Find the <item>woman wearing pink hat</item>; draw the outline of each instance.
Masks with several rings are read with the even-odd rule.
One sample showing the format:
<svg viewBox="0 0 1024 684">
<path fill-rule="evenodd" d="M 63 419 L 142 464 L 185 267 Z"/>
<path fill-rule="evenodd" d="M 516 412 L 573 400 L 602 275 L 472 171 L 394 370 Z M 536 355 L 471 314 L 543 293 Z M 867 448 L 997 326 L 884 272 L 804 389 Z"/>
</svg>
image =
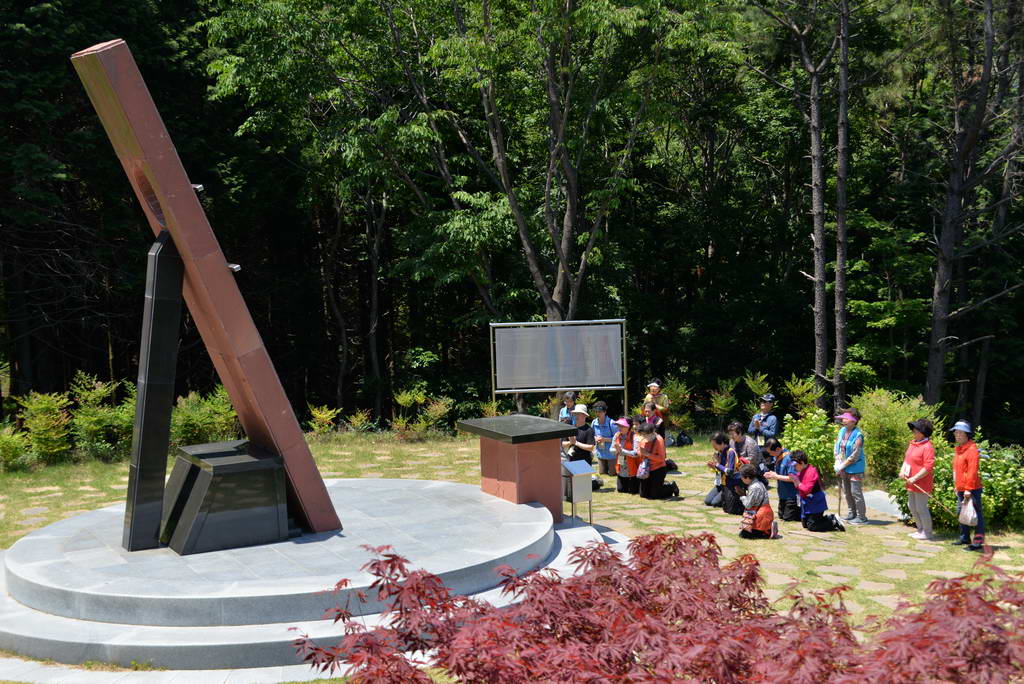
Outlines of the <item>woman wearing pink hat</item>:
<svg viewBox="0 0 1024 684">
<path fill-rule="evenodd" d="M 866 466 L 863 444 L 863 435 L 858 425 L 861 416 L 856 409 L 849 408 L 835 418 L 843 424 L 838 434 L 834 445 L 835 471 L 840 483 L 841 496 L 845 496 L 849 511 L 845 519 L 853 524 L 867 524 L 865 499 L 863 493 L 863 482 Z"/>
<path fill-rule="evenodd" d="M 617 491 L 621 493 L 639 494 L 639 481 L 636 476 L 640 461 L 635 442 L 634 423 L 632 418 L 624 416 L 614 422 L 619 431 L 613 436 L 612 451 L 616 458 L 617 478 Z"/>
</svg>

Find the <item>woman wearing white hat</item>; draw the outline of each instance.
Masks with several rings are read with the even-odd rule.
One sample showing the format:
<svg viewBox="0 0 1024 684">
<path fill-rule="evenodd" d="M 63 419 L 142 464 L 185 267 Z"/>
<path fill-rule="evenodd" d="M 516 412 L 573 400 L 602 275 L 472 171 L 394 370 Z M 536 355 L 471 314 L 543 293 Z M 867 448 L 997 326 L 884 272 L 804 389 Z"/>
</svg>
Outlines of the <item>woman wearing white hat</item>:
<svg viewBox="0 0 1024 684">
<path fill-rule="evenodd" d="M 650 381 L 647 386 L 648 392 L 644 398 L 644 403 L 651 403 L 655 404 L 655 410 L 657 416 L 663 419 L 667 416 L 671 402 L 667 395 L 662 392 L 660 383 L 661 381 L 656 378 Z"/>
<path fill-rule="evenodd" d="M 577 431 L 576 435 L 562 441 L 562 448 L 567 454 L 570 461 L 584 460 L 593 465 L 593 453 L 596 448 L 593 429 L 587 421 L 589 414 L 587 406 L 583 404 L 575 404 L 572 411 L 572 415 Z"/>
<path fill-rule="evenodd" d="M 964 500 L 970 497 L 977 516 L 977 523 L 974 529 L 973 544 L 970 537 L 971 526 L 961 524 L 959 538 L 953 543 L 957 545 L 966 545 L 966 550 L 979 551 L 983 549 L 985 528 L 981 496 L 983 490 L 979 472 L 979 451 L 972 437 L 972 426 L 967 421 L 961 420 L 956 423 L 950 431 L 953 432 L 956 444 L 953 465 L 954 482 L 957 499 L 957 513 L 960 514 Z"/>
</svg>

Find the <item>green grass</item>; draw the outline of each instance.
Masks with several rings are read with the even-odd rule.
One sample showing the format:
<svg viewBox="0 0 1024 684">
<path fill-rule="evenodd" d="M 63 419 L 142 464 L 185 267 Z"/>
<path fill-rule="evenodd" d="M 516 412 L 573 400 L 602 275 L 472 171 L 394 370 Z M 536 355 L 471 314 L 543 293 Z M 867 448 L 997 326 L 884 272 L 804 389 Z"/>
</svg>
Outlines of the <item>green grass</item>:
<svg viewBox="0 0 1024 684">
<path fill-rule="evenodd" d="M 767 594 L 778 599 L 794 580 L 803 588 L 822 589 L 840 584 L 850 585 L 846 603 L 856 619 L 889 614 L 898 600 L 921 600 L 928 583 L 942 576 L 971 572 L 978 556 L 949 545 L 953 535 L 945 534 L 939 543 L 920 543 L 906 536 L 912 530 L 899 522 L 868 511 L 877 524 L 859 527 L 849 526 L 846 533 L 808 533 L 796 523 L 779 523 L 783 537 L 777 540 L 743 540 L 737 535 L 739 518 L 704 506 L 702 499 L 714 480 L 705 465 L 710 451 L 701 440 L 696 446 L 670 449 L 669 454 L 679 465 L 682 473 L 668 477 L 678 482 L 683 496 L 680 500 L 650 501 L 614 492 L 614 481 L 593 495 L 594 524 L 600 529 L 612 529 L 628 536 L 656 532 L 687 534 L 706 531 L 716 535 L 726 561 L 747 553 L 755 555 L 763 566 Z M 480 475 L 477 438 L 463 435 L 456 438 L 433 436 L 421 442 L 402 442 L 389 433 L 338 433 L 310 437 L 311 448 L 323 475 L 328 478 L 392 478 L 429 479 L 478 484 Z M 124 501 L 128 464 L 89 462 L 38 469 L 29 473 L 0 473 L 0 547 L 6 548 L 28 532 L 74 514 Z M 986 538 L 996 549 L 994 563 L 1014 572 L 1024 571 L 1024 534 L 994 530 Z M 827 492 L 834 503 L 834 487 Z M 894 562 L 918 558 L 921 562 Z"/>
</svg>

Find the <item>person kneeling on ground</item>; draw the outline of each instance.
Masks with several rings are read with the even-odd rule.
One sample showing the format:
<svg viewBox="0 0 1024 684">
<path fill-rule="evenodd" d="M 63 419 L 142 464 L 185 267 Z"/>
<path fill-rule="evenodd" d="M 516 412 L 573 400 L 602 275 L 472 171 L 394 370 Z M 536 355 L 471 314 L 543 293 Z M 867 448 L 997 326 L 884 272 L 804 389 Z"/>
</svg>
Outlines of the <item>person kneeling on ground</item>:
<svg viewBox="0 0 1024 684">
<path fill-rule="evenodd" d="M 758 469 L 750 464 L 742 466 L 738 474 L 746 488 L 746 495 L 740 497 L 744 508 L 743 518 L 741 524 L 740 537 L 750 539 L 766 539 L 778 537 L 777 526 L 769 501 L 766 487 L 758 479 Z"/>
<path fill-rule="evenodd" d="M 837 530 L 845 532 L 845 527 L 833 514 L 826 515 L 827 503 L 825 493 L 821 486 L 819 473 L 815 467 L 809 464 L 807 454 L 801 450 L 793 450 L 792 457 L 795 465 L 796 473 L 790 476 L 791 480 L 796 487 L 801 507 L 801 519 L 803 527 L 808 530 L 821 532 Z"/>
<path fill-rule="evenodd" d="M 644 416 L 644 421 L 653 425 L 657 434 L 664 439 L 666 434 L 666 426 L 664 421 L 657 413 L 657 406 L 652 401 L 644 404 L 643 408 Z"/>
<path fill-rule="evenodd" d="M 667 473 L 665 443 L 663 438 L 656 433 L 654 424 L 646 421 L 637 428 L 640 456 L 649 462 L 648 476 L 640 479 L 639 489 L 641 498 L 650 499 L 663 499 L 679 495 L 679 488 L 674 482 L 666 484 L 664 480 Z"/>
<path fill-rule="evenodd" d="M 639 490 L 639 481 L 636 477 L 640 459 L 635 445 L 636 441 L 636 436 L 633 430 L 634 420 L 630 417 L 624 416 L 615 422 L 619 432 L 614 436 L 612 449 L 617 459 L 617 491 L 621 493 L 638 494 Z"/>
<path fill-rule="evenodd" d="M 734 421 L 727 426 L 727 433 L 731 440 L 733 447 L 739 456 L 741 462 L 745 464 L 750 464 L 757 468 L 759 475 L 758 479 L 763 480 L 762 474 L 766 469 L 763 465 L 763 456 L 760 448 L 752 437 L 748 435 L 744 432 L 744 426 L 739 421 Z"/>
<path fill-rule="evenodd" d="M 772 459 L 773 465 L 770 470 L 775 472 L 765 472 L 765 478 L 776 480 L 779 500 L 778 507 L 778 518 L 785 521 L 800 521 L 800 511 L 796 487 L 792 481 L 791 476 L 796 473 L 795 465 L 789 450 L 784 449 L 778 439 L 770 438 L 765 442 L 765 450 Z"/>
<path fill-rule="evenodd" d="M 707 466 L 716 472 L 715 485 L 705 498 L 705 504 L 709 506 L 721 507 L 728 513 L 737 515 L 742 514 L 743 510 L 742 504 L 734 488 L 742 483 L 736 472 L 740 464 L 737 452 L 730 444 L 729 438 L 724 433 L 718 432 L 711 439 L 712 448 L 716 451 L 717 457 L 707 462 Z"/>
</svg>

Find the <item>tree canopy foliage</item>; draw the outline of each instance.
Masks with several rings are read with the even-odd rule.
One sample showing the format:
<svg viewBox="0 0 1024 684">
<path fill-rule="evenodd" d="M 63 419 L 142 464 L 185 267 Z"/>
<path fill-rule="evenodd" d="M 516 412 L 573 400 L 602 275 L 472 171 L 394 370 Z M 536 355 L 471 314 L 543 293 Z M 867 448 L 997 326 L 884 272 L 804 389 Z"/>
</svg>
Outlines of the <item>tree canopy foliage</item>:
<svg viewBox="0 0 1024 684">
<path fill-rule="evenodd" d="M 1024 31 L 1019 0 L 905 3 L 648 0 L 481 0 L 365 0 L 328 4 L 298 0 L 210 0 L 166 3 L 30 2 L 0 7 L 5 60 L 0 65 L 0 178 L 0 347 L 14 393 L 64 389 L 78 369 L 110 379 L 135 377 L 148 230 L 68 59 L 72 52 L 117 36 L 128 40 L 202 200 L 229 260 L 243 265 L 239 283 L 295 406 L 325 404 L 388 417 L 394 393 L 416 386 L 456 399 L 455 413 L 470 413 L 489 388 L 486 322 L 626 317 L 631 378 L 672 374 L 699 388 L 753 369 L 778 379 L 824 372 L 815 357 L 817 324 L 831 320 L 837 306 L 814 292 L 835 281 L 837 221 L 842 221 L 845 269 L 845 393 L 883 385 L 941 401 L 946 413 L 978 413 L 991 437 L 1024 438 L 1014 378 L 1024 371 L 1020 326 L 1024 205 L 1019 199 L 1024 80 Z M 193 325 L 186 319 L 179 364 L 179 392 L 210 389 L 216 377 Z M 843 121 L 849 138 L 844 205 L 837 214 L 835 165 Z M 848 55 L 839 60 L 840 15 L 849 8 Z M 847 69 L 848 117 L 838 107 L 839 68 Z M 825 336 L 816 345 L 832 358 L 834 341 Z M 810 236 L 820 228 L 818 268 Z"/>
</svg>

